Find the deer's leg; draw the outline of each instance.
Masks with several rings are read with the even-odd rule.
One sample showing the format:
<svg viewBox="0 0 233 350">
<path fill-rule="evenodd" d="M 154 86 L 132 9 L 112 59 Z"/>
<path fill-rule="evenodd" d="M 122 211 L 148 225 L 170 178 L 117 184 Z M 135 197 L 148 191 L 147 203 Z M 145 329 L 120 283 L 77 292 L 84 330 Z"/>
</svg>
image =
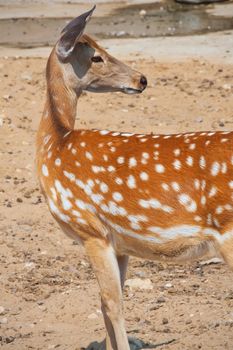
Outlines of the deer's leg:
<svg viewBox="0 0 233 350">
<path fill-rule="evenodd" d="M 103 314 L 106 330 L 106 349 L 110 350 L 117 348 L 116 340 L 115 339 L 113 327 L 105 309 L 105 306 L 103 301 L 101 298 L 101 309 Z M 128 256 L 124 255 L 122 256 L 118 256 L 117 259 L 119 270 L 120 272 L 121 288 L 123 290 L 124 283 L 127 269 L 128 263 Z M 115 343 L 115 348 L 112 345 L 113 340 Z"/>
<path fill-rule="evenodd" d="M 104 315 L 108 335 L 106 345 L 106 350 L 130 350 L 124 324 L 122 305 L 122 297 L 121 282 L 120 267 L 119 267 L 116 255 L 111 245 L 104 241 L 99 239 L 89 239 L 85 244 L 86 252 L 89 257 L 98 281 L 100 289 L 102 304 L 102 308 Z M 120 262 L 120 266 L 126 265 Z"/>
</svg>

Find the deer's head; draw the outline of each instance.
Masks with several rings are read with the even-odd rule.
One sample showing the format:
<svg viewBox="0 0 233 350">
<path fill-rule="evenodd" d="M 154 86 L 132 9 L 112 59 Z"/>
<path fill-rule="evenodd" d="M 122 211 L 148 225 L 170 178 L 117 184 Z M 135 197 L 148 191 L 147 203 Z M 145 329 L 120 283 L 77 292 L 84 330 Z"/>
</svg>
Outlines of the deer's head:
<svg viewBox="0 0 233 350">
<path fill-rule="evenodd" d="M 73 20 L 64 28 L 53 52 L 63 72 L 67 86 L 76 91 L 85 90 L 95 92 L 102 92 L 119 91 L 130 94 L 135 93 L 141 93 L 145 88 L 147 84 L 146 78 L 141 74 L 110 55 L 93 40 L 88 36 L 84 34 L 85 27 L 95 8 L 95 5 L 93 9 L 81 15 Z"/>
</svg>

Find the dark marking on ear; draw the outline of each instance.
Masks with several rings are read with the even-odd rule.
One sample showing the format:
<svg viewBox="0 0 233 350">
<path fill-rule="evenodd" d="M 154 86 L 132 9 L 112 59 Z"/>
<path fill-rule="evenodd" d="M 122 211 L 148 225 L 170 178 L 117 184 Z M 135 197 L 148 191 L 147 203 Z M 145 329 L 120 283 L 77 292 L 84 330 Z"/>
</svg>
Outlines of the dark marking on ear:
<svg viewBox="0 0 233 350">
<path fill-rule="evenodd" d="M 94 5 L 94 7 L 89 11 L 79 16 L 74 19 L 69 23 L 64 28 L 61 33 L 62 35 L 60 39 L 57 44 L 56 50 L 58 57 L 62 60 L 64 60 L 69 57 L 71 53 L 72 53 L 77 42 L 83 33 L 87 22 L 90 20 L 92 14 L 96 7 L 96 5 Z"/>
</svg>

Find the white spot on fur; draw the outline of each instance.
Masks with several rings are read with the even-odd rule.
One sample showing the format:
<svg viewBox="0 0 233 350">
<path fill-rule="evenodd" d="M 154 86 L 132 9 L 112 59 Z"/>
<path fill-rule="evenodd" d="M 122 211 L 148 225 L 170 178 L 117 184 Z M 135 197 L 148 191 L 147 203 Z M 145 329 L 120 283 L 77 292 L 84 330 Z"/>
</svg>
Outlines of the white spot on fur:
<svg viewBox="0 0 233 350">
<path fill-rule="evenodd" d="M 137 164 L 137 160 L 133 157 L 132 156 L 129 160 L 129 168 L 135 167 Z"/>
<path fill-rule="evenodd" d="M 48 200 L 48 204 L 51 211 L 53 213 L 62 221 L 67 223 L 68 222 L 70 221 L 70 217 L 69 216 L 62 213 L 61 213 L 57 207 L 51 199 L 49 198 Z"/>
<path fill-rule="evenodd" d="M 61 159 L 60 158 L 56 158 L 55 163 L 56 166 L 61 166 Z"/>
<path fill-rule="evenodd" d="M 100 185 L 100 189 L 103 193 L 107 193 L 109 189 L 107 184 L 103 182 L 102 181 Z"/>
<path fill-rule="evenodd" d="M 87 151 L 85 154 L 87 159 L 91 161 L 93 160 L 93 157 L 91 153 Z"/>
<path fill-rule="evenodd" d="M 211 168 L 211 175 L 213 176 L 217 176 L 220 170 L 220 165 L 219 163 L 215 161 L 212 165 Z"/>
<path fill-rule="evenodd" d="M 81 200 L 80 201 L 79 199 L 75 201 L 76 206 L 80 209 L 82 210 L 86 210 L 87 208 L 86 203 Z"/>
<path fill-rule="evenodd" d="M 123 164 L 125 160 L 124 157 L 121 156 L 117 158 L 117 163 L 119 164 Z"/>
<path fill-rule="evenodd" d="M 206 165 L 206 161 L 204 156 L 201 156 L 199 162 L 199 166 L 200 164 L 201 169 L 205 169 Z"/>
<path fill-rule="evenodd" d="M 204 206 L 206 203 L 206 196 L 202 195 L 201 198 L 201 204 Z"/>
<path fill-rule="evenodd" d="M 46 177 L 50 176 L 49 175 L 48 169 L 46 165 L 44 163 L 42 166 L 42 174 Z"/>
<path fill-rule="evenodd" d="M 194 150 L 196 148 L 196 144 L 194 143 L 193 143 L 189 145 L 189 149 L 192 150 Z"/>
<path fill-rule="evenodd" d="M 169 191 L 169 185 L 165 183 L 163 183 L 161 184 L 162 188 L 166 191 Z"/>
<path fill-rule="evenodd" d="M 93 172 L 96 173 L 105 172 L 106 171 L 104 167 L 103 166 L 99 166 L 93 165 L 92 168 Z"/>
<path fill-rule="evenodd" d="M 187 194 L 180 194 L 179 196 L 178 194 L 178 199 L 181 205 L 183 205 L 188 212 L 195 212 L 197 208 L 196 202 Z"/>
<path fill-rule="evenodd" d="M 109 131 L 107 130 L 101 130 L 100 133 L 101 135 L 105 135 L 109 134 Z"/>
<path fill-rule="evenodd" d="M 186 158 L 186 163 L 188 166 L 192 166 L 193 164 L 193 157 L 189 156 Z"/>
<path fill-rule="evenodd" d="M 179 192 L 180 190 L 180 185 L 176 182 L 172 182 L 171 185 L 174 191 Z"/>
<path fill-rule="evenodd" d="M 80 212 L 76 210 L 72 210 L 72 214 L 77 217 L 81 217 L 81 213 Z"/>
<path fill-rule="evenodd" d="M 56 201 L 57 201 L 57 195 L 56 191 L 54 187 L 51 187 L 50 190 L 52 194 L 53 200 Z"/>
<path fill-rule="evenodd" d="M 231 190 L 232 188 L 233 190 L 233 181 L 231 180 L 228 184 Z"/>
<path fill-rule="evenodd" d="M 194 179 L 194 186 L 196 190 L 199 190 L 200 188 L 200 180 L 198 179 Z"/>
<path fill-rule="evenodd" d="M 133 175 L 129 175 L 127 179 L 127 184 L 130 189 L 136 188 L 136 183 L 135 179 Z"/>
<path fill-rule="evenodd" d="M 181 152 L 180 149 L 175 149 L 173 152 L 175 156 L 179 156 Z"/>
<path fill-rule="evenodd" d="M 142 155 L 143 158 L 148 159 L 149 159 L 150 155 L 146 152 L 143 152 Z"/>
<path fill-rule="evenodd" d="M 149 179 L 149 175 L 145 172 L 141 172 L 140 175 L 140 179 L 143 181 L 147 181 Z"/>
<path fill-rule="evenodd" d="M 118 206 L 115 202 L 111 201 L 108 202 L 109 213 L 110 213 L 115 216 L 126 216 L 127 214 L 127 210 L 126 212 L 125 208 Z"/>
<path fill-rule="evenodd" d="M 181 169 L 181 162 L 177 159 L 172 163 L 174 167 L 174 169 L 179 170 Z"/>
<path fill-rule="evenodd" d="M 45 146 L 49 141 L 51 139 L 51 135 L 48 135 L 44 137 L 43 142 Z"/>
<path fill-rule="evenodd" d="M 164 173 L 165 169 L 165 167 L 161 164 L 156 164 L 155 167 L 155 171 L 158 173 Z"/>
<path fill-rule="evenodd" d="M 106 169 L 110 172 L 114 172 L 116 169 L 114 166 L 110 166 Z"/>
<path fill-rule="evenodd" d="M 202 221 L 202 218 L 200 216 L 196 215 L 195 217 L 194 215 L 194 219 L 197 223 L 198 222 Z"/>
<path fill-rule="evenodd" d="M 75 181 L 75 174 L 68 172 L 64 170 L 63 172 L 66 177 L 71 181 L 73 181 L 71 182 Z"/>
<path fill-rule="evenodd" d="M 123 199 L 123 198 L 122 194 L 118 192 L 114 192 L 112 195 L 113 199 L 117 202 L 121 202 Z"/>
<path fill-rule="evenodd" d="M 115 181 L 118 185 L 122 185 L 123 184 L 123 180 L 121 178 L 117 177 L 115 180 Z"/>
<path fill-rule="evenodd" d="M 147 209 L 151 209 L 149 208 L 155 209 L 159 209 L 166 212 L 170 213 L 174 211 L 175 210 L 171 207 L 166 205 L 162 205 L 160 201 L 156 199 L 153 198 L 148 200 L 140 199 L 139 201 L 139 205 L 144 208 Z"/>
<path fill-rule="evenodd" d="M 200 226 L 190 225 L 181 225 L 179 226 L 172 226 L 174 227 L 165 228 L 165 229 L 160 227 L 152 226 L 148 228 L 148 231 L 155 233 L 161 236 L 161 238 L 166 239 L 173 239 L 179 237 L 195 237 L 200 231 Z"/>
<path fill-rule="evenodd" d="M 104 198 L 101 194 L 91 194 L 91 199 L 95 204 L 99 205 Z"/>
<path fill-rule="evenodd" d="M 223 174 L 227 173 L 227 166 L 226 162 L 223 162 L 221 167 L 221 171 Z"/>
<path fill-rule="evenodd" d="M 218 206 L 215 211 L 216 214 L 222 214 L 224 209 L 223 208 L 222 206 Z"/>
<path fill-rule="evenodd" d="M 217 191 L 217 187 L 213 186 L 212 186 L 209 192 L 208 198 L 209 197 L 210 198 L 216 195 Z"/>
</svg>

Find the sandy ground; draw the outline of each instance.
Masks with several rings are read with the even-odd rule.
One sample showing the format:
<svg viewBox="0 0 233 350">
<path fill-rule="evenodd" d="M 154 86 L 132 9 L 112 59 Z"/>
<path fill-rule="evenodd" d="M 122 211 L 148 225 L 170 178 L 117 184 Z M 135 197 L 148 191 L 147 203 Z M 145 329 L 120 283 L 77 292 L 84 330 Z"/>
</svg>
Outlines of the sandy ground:
<svg viewBox="0 0 233 350">
<path fill-rule="evenodd" d="M 39 119 L 42 112 L 45 89 L 44 71 L 46 60 L 41 58 L 0 58 L 1 137 L 0 146 L 1 155 L 0 184 L 1 210 L 0 215 L 0 343 L 2 349 L 24 350 L 29 349 L 82 349 L 94 341 L 100 341 L 104 336 L 104 328 L 100 310 L 99 293 L 94 275 L 82 249 L 61 233 L 48 211 L 39 190 L 34 171 L 34 149 L 35 135 Z M 178 63 L 139 59 L 129 63 L 149 77 L 149 86 L 141 96 L 129 96 L 116 93 L 97 95 L 88 93 L 81 98 L 78 108 L 77 125 L 88 128 L 106 128 L 142 132 L 160 132 L 164 133 L 197 130 L 231 130 L 233 121 L 232 78 L 232 65 L 211 63 L 204 60 L 190 60 Z M 164 266 L 158 263 L 131 258 L 127 279 L 136 278 L 150 278 L 154 290 L 131 290 L 126 288 L 124 294 L 126 323 L 128 334 L 154 344 L 175 340 L 169 345 L 164 345 L 159 348 L 176 350 L 185 349 L 233 349 L 233 275 L 224 264 L 201 265 L 197 263 L 184 266 Z"/>
</svg>

